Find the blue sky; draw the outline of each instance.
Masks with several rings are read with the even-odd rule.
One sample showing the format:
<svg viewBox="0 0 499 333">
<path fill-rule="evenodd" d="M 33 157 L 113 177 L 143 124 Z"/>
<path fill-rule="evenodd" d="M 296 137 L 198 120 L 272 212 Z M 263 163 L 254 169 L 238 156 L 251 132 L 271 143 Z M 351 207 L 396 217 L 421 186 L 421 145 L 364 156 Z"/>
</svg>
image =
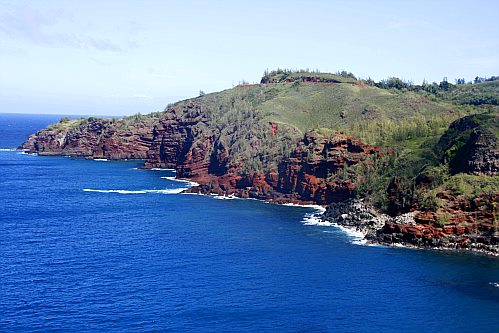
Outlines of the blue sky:
<svg viewBox="0 0 499 333">
<path fill-rule="evenodd" d="M 439 82 L 445 75 L 450 81 L 461 76 L 469 81 L 476 76 L 499 75 L 499 1 L 420 1 L 247 1 L 203 1 L 187 0 L 179 1 L 127 0 L 45 1 L 0 0 L 0 112 L 117 115 L 123 115 L 163 110 L 168 103 L 198 95 L 199 91 L 211 92 L 230 88 L 242 80 L 257 82 L 265 69 L 286 68 L 309 68 L 329 72 L 348 70 L 361 77 L 371 77 L 376 80 L 394 76 L 419 83 L 423 80 Z"/>
</svg>

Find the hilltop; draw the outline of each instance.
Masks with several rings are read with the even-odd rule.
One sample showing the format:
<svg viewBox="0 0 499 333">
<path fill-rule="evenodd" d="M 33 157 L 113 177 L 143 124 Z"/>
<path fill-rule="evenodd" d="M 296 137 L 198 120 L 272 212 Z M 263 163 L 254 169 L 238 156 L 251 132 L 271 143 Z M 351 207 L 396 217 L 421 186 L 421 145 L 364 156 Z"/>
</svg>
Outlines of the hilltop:
<svg viewBox="0 0 499 333">
<path fill-rule="evenodd" d="M 88 158 L 145 159 L 144 168 L 176 168 L 178 177 L 192 179 L 201 184 L 190 191 L 249 197 L 280 202 L 315 203 L 326 205 L 358 199 L 391 216 L 412 213 L 418 225 L 432 226 L 427 230 L 421 227 L 410 241 L 421 246 L 424 236 L 433 239 L 456 233 L 467 235 L 472 231 L 485 237 L 489 245 L 496 246 L 498 187 L 498 106 L 499 82 L 496 78 L 479 80 L 473 84 L 451 84 L 445 80 L 439 83 L 416 85 L 392 78 L 378 82 L 358 79 L 348 71 L 335 74 L 305 71 L 276 70 L 264 74 L 260 84 L 243 84 L 230 89 L 170 104 L 163 112 L 115 119 L 92 118 L 71 120 L 65 119 L 31 136 L 21 147 L 37 154 L 82 156 Z M 453 247 L 466 247 L 466 241 L 455 241 Z M 387 243 L 386 230 L 376 238 Z M 390 237 L 392 242 L 409 242 L 405 240 Z M 469 228 L 455 227 L 466 224 Z"/>
</svg>

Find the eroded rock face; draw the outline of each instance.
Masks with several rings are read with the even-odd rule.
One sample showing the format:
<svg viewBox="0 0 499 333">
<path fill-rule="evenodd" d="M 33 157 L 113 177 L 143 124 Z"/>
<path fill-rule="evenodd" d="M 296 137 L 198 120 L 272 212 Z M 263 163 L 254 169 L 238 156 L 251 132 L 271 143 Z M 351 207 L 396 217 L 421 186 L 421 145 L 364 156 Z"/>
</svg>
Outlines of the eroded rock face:
<svg viewBox="0 0 499 333">
<path fill-rule="evenodd" d="M 307 133 L 303 140 L 299 141 L 296 148 L 292 153 L 290 157 L 279 163 L 276 190 L 283 193 L 294 193 L 302 200 L 315 202 L 321 204 L 344 201 L 355 196 L 355 185 L 344 168 L 358 164 L 368 156 L 380 154 L 380 148 L 367 145 L 361 142 L 337 133 L 328 139 L 319 139 L 317 133 Z"/>
<path fill-rule="evenodd" d="M 451 166 L 451 170 L 453 173 L 464 172 L 469 174 L 493 176 L 498 175 L 499 171 L 499 149 L 497 141 L 493 134 L 479 129 L 474 129 L 471 134 L 468 141 L 464 146 L 460 148 Z"/>
<path fill-rule="evenodd" d="M 146 168 L 175 168 L 180 165 L 184 164 L 187 155 L 192 148 L 200 127 L 208 122 L 203 113 L 201 105 L 192 102 L 186 104 L 180 110 L 172 108 L 167 109 L 163 118 L 153 127 L 153 140 L 147 154 Z"/>
<path fill-rule="evenodd" d="M 226 165 L 227 172 L 220 177 L 213 177 L 214 172 L 208 172 L 210 177 L 200 174 L 193 175 L 189 174 L 194 180 L 202 183 L 201 187 L 190 190 L 202 193 L 215 193 L 223 195 L 233 195 L 283 202 L 302 202 L 324 204 L 346 200 L 352 198 L 355 193 L 355 185 L 346 173 L 342 180 L 338 175 L 345 167 L 357 164 L 369 156 L 380 154 L 380 148 L 366 145 L 361 142 L 337 133 L 330 138 L 321 138 L 315 133 L 307 133 L 303 139 L 298 141 L 289 158 L 285 158 L 279 163 L 277 168 L 266 172 L 248 173 L 242 173 L 240 164 Z M 211 159 L 216 161 L 216 165 L 223 165 L 220 161 L 227 161 L 223 158 Z M 217 152 L 221 150 L 214 149 L 216 156 L 226 156 Z M 180 166 L 178 170 L 184 170 L 185 166 Z"/>
<path fill-rule="evenodd" d="M 224 195 L 234 195 L 283 202 L 302 202 L 324 204 L 346 200 L 354 196 L 355 186 L 345 168 L 356 164 L 370 156 L 380 154 L 380 149 L 337 133 L 325 138 L 313 132 L 307 134 L 297 142 L 289 157 L 284 157 L 276 163 L 276 167 L 261 172 L 245 172 L 244 162 L 233 158 L 218 129 L 209 127 L 209 120 L 203 110 L 203 105 L 193 101 L 188 101 L 180 107 L 168 109 L 160 119 L 147 118 L 126 123 L 122 120 L 91 119 L 82 121 L 76 126 L 65 128 L 62 123 L 43 130 L 31 136 L 21 147 L 31 152 L 46 155 L 67 155 L 91 158 L 126 159 L 146 159 L 144 168 L 176 168 L 178 178 L 189 178 L 200 183 L 200 187 L 190 190 L 205 193 L 216 193 Z M 272 138 L 278 130 L 277 124 L 271 124 L 268 129 Z"/>
<path fill-rule="evenodd" d="M 30 153 L 36 153 L 42 155 L 60 155 L 79 156 L 89 158 L 126 159 L 145 159 L 153 137 L 149 120 L 139 120 L 125 125 L 117 120 L 90 118 L 80 122 L 78 126 L 74 127 L 65 127 L 61 124 L 49 127 L 31 135 L 28 139 L 20 148 L 26 150 Z"/>
<path fill-rule="evenodd" d="M 399 244 L 427 248 L 469 249 L 475 251 L 499 255 L 499 238 L 497 222 L 497 207 L 499 207 L 499 194 L 484 194 L 472 200 L 463 195 L 457 196 L 452 196 L 442 193 L 445 203 L 444 207 L 437 212 L 413 212 L 413 217 L 411 222 L 395 219 L 388 221 L 377 233 L 373 240 L 385 244 Z"/>
<path fill-rule="evenodd" d="M 322 218 L 326 221 L 362 233 L 368 242 L 386 245 L 401 245 L 410 247 L 451 250 L 467 250 L 495 256 L 499 256 L 499 236 L 497 222 L 494 218 L 496 213 L 494 211 L 499 203 L 499 199 L 497 195 L 490 197 L 485 195 L 465 204 L 462 198 L 455 201 L 453 206 L 447 206 L 446 211 L 434 212 L 423 212 L 415 211 L 392 217 L 381 213 L 362 200 L 350 200 L 343 202 L 329 204 Z"/>
</svg>

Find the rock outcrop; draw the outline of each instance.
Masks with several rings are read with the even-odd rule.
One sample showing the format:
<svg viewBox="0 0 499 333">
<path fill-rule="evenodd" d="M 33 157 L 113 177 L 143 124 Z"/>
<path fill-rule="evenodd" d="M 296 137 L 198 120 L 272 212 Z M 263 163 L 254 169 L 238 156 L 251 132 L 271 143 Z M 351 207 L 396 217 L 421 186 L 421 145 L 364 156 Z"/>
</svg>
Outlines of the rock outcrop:
<svg viewBox="0 0 499 333">
<path fill-rule="evenodd" d="M 372 239 L 376 237 L 376 233 L 391 219 L 388 215 L 379 213 L 380 212 L 373 207 L 366 204 L 361 200 L 355 200 L 351 199 L 343 202 L 333 203 L 328 206 L 322 217 L 322 220 L 360 232 L 368 239 Z"/>
<path fill-rule="evenodd" d="M 36 153 L 42 155 L 65 155 L 75 157 L 117 159 L 145 159 L 153 138 L 151 130 L 151 120 L 147 118 L 141 119 L 125 124 L 120 120 L 92 118 L 85 119 L 71 120 L 53 125 L 30 136 L 20 147 L 30 153 Z"/>
<path fill-rule="evenodd" d="M 461 172 L 476 175 L 481 175 L 494 176 L 499 174 L 499 150 L 498 141 L 496 136 L 499 131 L 499 117 L 494 115 L 480 114 L 460 118 L 452 123 L 449 128 L 439 141 L 439 146 L 442 152 L 444 162 L 448 162 L 452 173 L 456 174 Z"/>
<path fill-rule="evenodd" d="M 194 150 L 195 152 L 197 147 L 193 146 L 201 131 L 201 127 L 206 126 L 208 120 L 202 110 L 202 106 L 193 102 L 185 104 L 181 109 L 169 108 L 166 110 L 164 115 L 154 126 L 152 131 L 153 139 L 147 153 L 147 159 L 145 163 L 145 168 L 176 168 L 188 163 L 188 154 L 191 158 Z M 185 178 L 189 175 L 183 175 Z"/>
<path fill-rule="evenodd" d="M 323 220 L 362 233 L 368 242 L 391 246 L 399 245 L 409 247 L 432 249 L 455 250 L 464 250 L 496 256 L 499 256 L 499 238 L 496 207 L 499 207 L 499 196 L 489 197 L 484 195 L 470 202 L 464 203 L 464 197 L 456 201 L 454 206 L 447 207 L 447 211 L 438 213 L 414 211 L 394 217 L 379 213 L 378 210 L 361 200 L 350 200 L 343 202 L 329 204 L 323 216 Z M 462 207 L 463 203 L 468 207 Z"/>
</svg>

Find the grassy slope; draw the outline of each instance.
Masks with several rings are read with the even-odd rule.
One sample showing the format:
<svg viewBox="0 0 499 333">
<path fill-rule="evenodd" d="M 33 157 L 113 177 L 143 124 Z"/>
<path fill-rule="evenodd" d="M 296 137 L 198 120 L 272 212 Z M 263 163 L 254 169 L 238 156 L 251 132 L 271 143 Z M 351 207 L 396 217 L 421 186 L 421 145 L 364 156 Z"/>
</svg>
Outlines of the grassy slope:
<svg viewBox="0 0 499 333">
<path fill-rule="evenodd" d="M 468 104 L 477 105 L 481 103 L 493 104 L 494 105 L 499 105 L 499 81 L 491 81 L 473 85 L 469 84 L 455 85 L 452 90 L 442 96 L 456 103 L 461 104 Z"/>
<path fill-rule="evenodd" d="M 376 122 L 397 122 L 424 117 L 429 119 L 433 116 L 443 116 L 452 115 L 453 108 L 445 103 L 440 103 L 433 102 L 424 97 L 411 92 L 402 93 L 366 86 L 360 86 L 346 83 L 329 85 L 302 83 L 298 85 L 288 84 L 276 84 L 274 88 L 278 91 L 277 97 L 264 103 L 259 107 L 260 111 L 269 113 L 274 121 L 295 127 L 302 132 L 312 129 L 323 128 L 329 128 L 347 132 L 353 135 L 359 134 L 356 126 L 361 122 L 369 123 Z"/>
</svg>

